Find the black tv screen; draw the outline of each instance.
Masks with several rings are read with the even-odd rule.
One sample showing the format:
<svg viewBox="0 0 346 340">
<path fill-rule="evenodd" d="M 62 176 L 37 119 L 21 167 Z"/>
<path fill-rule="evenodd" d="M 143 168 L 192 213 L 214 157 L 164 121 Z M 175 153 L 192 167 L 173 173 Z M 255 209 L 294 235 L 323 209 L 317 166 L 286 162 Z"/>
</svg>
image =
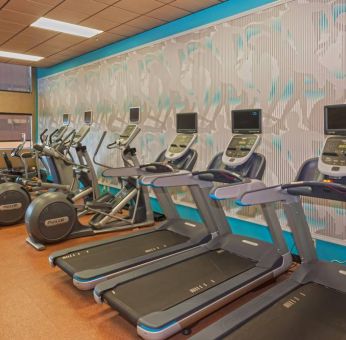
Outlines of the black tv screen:
<svg viewBox="0 0 346 340">
<path fill-rule="evenodd" d="M 333 134 L 346 135 L 346 104 L 342 104 L 340 105 L 335 105 L 325 106 L 324 109 L 324 118 L 325 134 Z"/>
<path fill-rule="evenodd" d="M 85 124 L 90 125 L 92 124 L 92 111 L 86 111 L 84 114 L 84 120 Z"/>
<path fill-rule="evenodd" d="M 197 117 L 197 113 L 180 113 L 176 114 L 176 127 L 177 133 L 197 133 L 198 129 Z"/>
<path fill-rule="evenodd" d="M 262 129 L 261 118 L 262 114 L 261 109 L 248 109 L 244 110 L 232 110 L 232 133 L 261 133 Z"/>
<path fill-rule="evenodd" d="M 131 123 L 138 123 L 140 118 L 140 108 L 138 107 L 131 107 L 130 110 L 130 119 L 129 119 Z"/>
<path fill-rule="evenodd" d="M 70 121 L 70 117 L 69 114 L 65 113 L 64 115 L 63 113 L 63 125 L 67 125 L 65 126 L 69 125 Z"/>
</svg>

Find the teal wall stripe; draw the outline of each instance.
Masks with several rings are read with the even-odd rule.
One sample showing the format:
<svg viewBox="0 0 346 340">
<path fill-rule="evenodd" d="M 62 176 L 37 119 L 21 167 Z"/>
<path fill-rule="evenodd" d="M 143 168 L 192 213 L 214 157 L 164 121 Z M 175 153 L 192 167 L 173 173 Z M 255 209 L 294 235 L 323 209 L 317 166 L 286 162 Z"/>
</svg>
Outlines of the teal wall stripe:
<svg viewBox="0 0 346 340">
<path fill-rule="evenodd" d="M 106 46 L 96 50 L 66 61 L 48 68 L 37 68 L 37 75 L 38 79 L 88 63 L 141 46 L 167 37 L 217 21 L 228 17 L 233 16 L 276 1 L 278 0 L 252 0 L 250 1 L 238 0 L 227 1 L 176 20 L 144 32 L 134 36 Z"/>
</svg>

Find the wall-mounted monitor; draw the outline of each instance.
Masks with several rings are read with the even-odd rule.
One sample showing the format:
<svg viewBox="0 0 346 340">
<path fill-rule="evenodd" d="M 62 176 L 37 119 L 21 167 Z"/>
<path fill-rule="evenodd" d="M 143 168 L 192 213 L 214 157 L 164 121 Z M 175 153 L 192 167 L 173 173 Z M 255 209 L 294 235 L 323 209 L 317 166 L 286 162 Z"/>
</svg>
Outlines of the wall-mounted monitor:
<svg viewBox="0 0 346 340">
<path fill-rule="evenodd" d="M 180 113 L 176 114 L 176 129 L 177 133 L 197 133 L 198 131 L 198 116 L 196 112 L 192 113 Z"/>
<path fill-rule="evenodd" d="M 129 118 L 130 123 L 138 123 L 140 120 L 140 107 L 130 107 L 129 112 L 130 113 L 129 116 L 130 120 Z"/>
<path fill-rule="evenodd" d="M 66 113 L 64 114 L 63 115 L 63 124 L 64 126 L 68 126 L 70 123 L 70 115 Z"/>
<path fill-rule="evenodd" d="M 232 133 L 249 134 L 254 134 L 262 132 L 262 123 L 261 121 L 262 117 L 262 113 L 261 109 L 246 109 L 242 110 L 232 110 L 231 114 L 232 116 Z"/>
<path fill-rule="evenodd" d="M 333 105 L 325 106 L 324 109 L 324 120 L 325 134 L 330 135 L 346 135 L 346 104 L 341 104 L 339 105 Z"/>
<path fill-rule="evenodd" d="M 85 111 L 84 114 L 84 123 L 87 125 L 91 125 L 93 120 L 93 116 L 92 111 Z"/>
</svg>

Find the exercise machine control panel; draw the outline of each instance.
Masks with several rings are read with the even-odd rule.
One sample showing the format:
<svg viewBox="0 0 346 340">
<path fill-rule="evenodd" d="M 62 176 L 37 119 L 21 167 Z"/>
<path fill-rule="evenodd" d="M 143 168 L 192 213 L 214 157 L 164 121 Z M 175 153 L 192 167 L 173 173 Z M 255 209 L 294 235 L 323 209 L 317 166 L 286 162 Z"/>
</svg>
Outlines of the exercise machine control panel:
<svg viewBox="0 0 346 340">
<path fill-rule="evenodd" d="M 197 136 L 194 134 L 188 134 L 181 133 L 177 134 L 173 141 L 167 149 L 165 155 L 166 158 L 170 160 L 175 160 L 180 158 L 185 155 L 185 153 L 189 150 L 196 139 Z"/>
<path fill-rule="evenodd" d="M 223 154 L 222 159 L 223 163 L 227 165 L 232 167 L 240 165 L 246 162 L 250 157 L 253 153 L 257 146 L 260 140 L 260 136 L 255 134 L 237 134 L 232 137 L 226 149 Z"/>
<path fill-rule="evenodd" d="M 319 171 L 323 174 L 333 177 L 342 177 L 346 176 L 346 136 L 334 136 L 327 138 L 324 144 L 322 153 L 319 159 L 318 166 Z"/>
<path fill-rule="evenodd" d="M 120 147 L 127 147 L 133 140 L 138 134 L 140 132 L 140 128 L 135 124 L 128 124 L 120 135 L 119 140 L 118 138 L 117 145 Z"/>
<path fill-rule="evenodd" d="M 90 131 L 90 127 L 92 124 L 93 115 L 92 111 L 88 111 L 84 112 L 84 124 L 78 131 L 75 135 L 73 139 L 73 145 L 75 145 L 81 143 Z"/>
</svg>

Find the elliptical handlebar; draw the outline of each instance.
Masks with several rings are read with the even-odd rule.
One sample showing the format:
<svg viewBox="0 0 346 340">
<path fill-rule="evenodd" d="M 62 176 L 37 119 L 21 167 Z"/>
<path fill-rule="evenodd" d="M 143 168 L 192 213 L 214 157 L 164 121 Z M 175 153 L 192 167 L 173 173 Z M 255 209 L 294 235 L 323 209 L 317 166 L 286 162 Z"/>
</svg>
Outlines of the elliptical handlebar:
<svg viewBox="0 0 346 340">
<path fill-rule="evenodd" d="M 39 137 L 42 144 L 46 144 L 45 143 L 47 139 L 47 136 L 45 139 L 44 135 L 45 137 L 48 130 L 47 128 L 45 129 L 41 132 L 41 133 Z"/>
<path fill-rule="evenodd" d="M 49 136 L 49 144 L 52 145 L 53 143 L 58 141 L 58 139 L 54 141 L 53 142 L 53 137 L 58 133 L 59 129 L 55 129 Z"/>
<path fill-rule="evenodd" d="M 12 150 L 10 155 L 12 156 L 10 157 L 20 157 L 20 154 L 19 153 L 23 150 L 25 143 L 25 141 L 22 142 L 14 148 Z"/>
<path fill-rule="evenodd" d="M 65 155 L 56 149 L 45 146 L 39 144 L 35 144 L 34 147 L 34 149 L 48 156 L 50 156 L 54 158 L 60 159 L 69 165 L 80 168 L 80 169 L 87 168 L 87 166 L 79 164 L 74 162 Z"/>
<path fill-rule="evenodd" d="M 107 165 L 102 163 L 101 163 L 96 160 L 96 158 L 100 149 L 107 134 L 107 131 L 103 131 L 102 135 L 96 148 L 93 157 L 93 162 L 97 165 L 98 165 L 107 169 L 111 169 L 113 168 Z"/>
<path fill-rule="evenodd" d="M 118 144 L 118 140 L 114 141 L 114 142 L 109 144 L 106 146 L 108 150 L 109 149 L 116 149 L 114 148 L 118 149 L 122 149 L 121 148 Z"/>
</svg>

